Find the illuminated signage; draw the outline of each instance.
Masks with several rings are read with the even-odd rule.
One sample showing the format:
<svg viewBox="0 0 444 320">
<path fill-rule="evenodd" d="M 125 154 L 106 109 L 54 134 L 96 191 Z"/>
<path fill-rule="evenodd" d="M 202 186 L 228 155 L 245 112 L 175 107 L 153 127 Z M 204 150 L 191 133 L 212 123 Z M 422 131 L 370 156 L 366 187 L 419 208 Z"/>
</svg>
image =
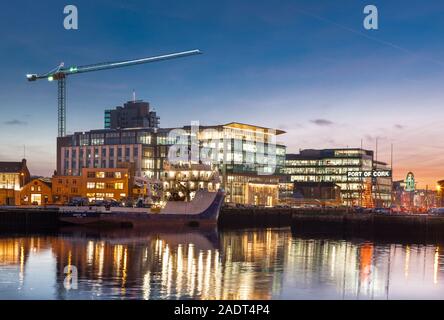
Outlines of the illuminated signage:
<svg viewBox="0 0 444 320">
<path fill-rule="evenodd" d="M 392 171 L 390 170 L 372 170 L 368 171 L 348 171 L 347 173 L 347 177 L 352 178 L 356 177 L 361 178 L 367 178 L 371 177 L 376 178 L 381 177 L 385 177 L 389 178 L 392 177 Z"/>
</svg>

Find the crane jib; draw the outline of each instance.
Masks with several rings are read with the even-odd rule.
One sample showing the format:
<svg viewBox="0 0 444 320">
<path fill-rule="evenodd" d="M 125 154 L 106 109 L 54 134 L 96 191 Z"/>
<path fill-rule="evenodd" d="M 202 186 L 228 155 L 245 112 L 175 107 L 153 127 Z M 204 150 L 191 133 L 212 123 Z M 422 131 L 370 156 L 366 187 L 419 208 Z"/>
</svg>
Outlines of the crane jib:
<svg viewBox="0 0 444 320">
<path fill-rule="evenodd" d="M 169 54 L 138 59 L 129 60 L 113 62 L 108 62 L 89 65 L 81 66 L 74 66 L 67 68 L 58 68 L 47 73 L 38 75 L 39 74 L 31 74 L 25 75 L 29 81 L 35 81 L 41 79 L 47 79 L 50 81 L 61 79 L 63 74 L 64 76 L 72 74 L 91 72 L 124 67 L 141 64 L 166 60 L 184 57 L 203 53 L 201 51 L 196 49 L 197 50 L 193 50 Z"/>
<path fill-rule="evenodd" d="M 102 63 L 98 64 L 81 66 L 77 67 L 63 68 L 59 71 L 68 74 L 72 74 L 90 72 L 111 69 L 131 66 L 135 65 L 172 59 L 194 55 L 202 53 L 198 50 L 193 50 L 189 51 L 158 56 L 144 58 L 131 60 L 112 62 Z"/>
<path fill-rule="evenodd" d="M 139 59 L 116 62 L 101 63 L 97 64 L 77 67 L 73 66 L 68 68 L 64 68 L 64 63 L 62 63 L 56 68 L 44 74 L 39 75 L 37 74 L 27 74 L 26 77 L 28 81 L 35 81 L 41 79 L 46 79 L 51 82 L 52 81 L 57 80 L 58 86 L 58 136 L 62 137 L 66 136 L 66 76 L 72 74 L 90 72 L 123 67 L 147 63 L 171 59 L 194 55 L 203 53 L 199 50 L 190 50 L 192 51 L 187 51 Z"/>
</svg>

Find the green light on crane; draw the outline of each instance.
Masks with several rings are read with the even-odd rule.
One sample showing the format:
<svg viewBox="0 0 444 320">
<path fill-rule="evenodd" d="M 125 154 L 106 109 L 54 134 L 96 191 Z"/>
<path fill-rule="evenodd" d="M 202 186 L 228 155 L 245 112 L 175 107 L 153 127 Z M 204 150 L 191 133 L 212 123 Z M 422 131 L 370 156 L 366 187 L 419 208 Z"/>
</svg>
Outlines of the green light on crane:
<svg viewBox="0 0 444 320">
<path fill-rule="evenodd" d="M 72 67 L 68 70 L 71 72 L 76 72 L 77 71 L 77 67 Z"/>
<path fill-rule="evenodd" d="M 49 76 L 48 79 L 49 82 L 52 82 L 54 80 L 53 76 Z"/>
</svg>

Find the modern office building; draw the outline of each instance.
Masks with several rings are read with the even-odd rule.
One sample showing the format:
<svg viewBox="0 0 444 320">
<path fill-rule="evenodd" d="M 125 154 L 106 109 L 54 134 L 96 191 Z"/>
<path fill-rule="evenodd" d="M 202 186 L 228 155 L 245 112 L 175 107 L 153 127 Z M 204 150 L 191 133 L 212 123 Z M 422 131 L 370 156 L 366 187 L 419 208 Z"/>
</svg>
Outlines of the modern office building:
<svg viewBox="0 0 444 320">
<path fill-rule="evenodd" d="M 285 146 L 276 143 L 276 137 L 285 132 L 267 128 L 233 122 L 221 125 L 196 127 L 192 126 L 187 126 L 179 128 L 128 128 L 93 130 L 86 132 L 79 132 L 57 139 L 57 171 L 59 175 L 80 175 L 82 168 L 120 168 L 123 164 L 131 163 L 134 167 L 135 176 L 160 180 L 167 164 L 181 164 L 185 163 L 209 165 L 220 173 L 222 178 L 221 186 L 227 190 L 227 201 L 234 201 L 240 203 L 256 202 L 264 205 L 277 202 L 277 194 L 271 199 L 261 201 L 253 196 L 261 189 L 267 189 L 272 185 L 278 187 L 277 173 L 283 168 L 285 161 Z M 253 195 L 250 190 L 256 190 Z"/>
<path fill-rule="evenodd" d="M 372 178 L 373 183 L 372 184 L 373 195 L 374 203 L 375 207 L 388 207 L 392 204 L 393 200 L 393 195 L 392 191 L 393 185 L 392 176 L 388 177 L 376 177 Z M 391 170 L 390 166 L 384 162 L 373 160 L 373 169 L 377 171 L 386 171 Z"/>
<path fill-rule="evenodd" d="M 220 173 L 222 178 L 222 185 L 226 192 L 226 202 L 254 205 L 273 206 L 279 202 L 279 189 L 280 173 L 285 164 L 286 147 L 277 141 L 277 136 L 285 133 L 284 131 L 246 124 L 234 122 L 223 125 L 201 127 L 197 136 L 200 148 L 200 162 L 214 165 Z M 193 128 L 185 127 L 188 131 Z"/>
<path fill-rule="evenodd" d="M 373 151 L 356 148 L 347 148 L 343 149 L 303 150 L 298 154 L 287 154 L 285 167 L 282 172 L 286 175 L 289 181 L 297 184 L 306 183 L 322 183 L 326 182 L 335 184 L 340 187 L 342 202 L 346 205 L 357 205 L 366 207 L 381 206 L 389 206 L 391 202 L 391 177 L 383 178 L 366 177 L 362 176 L 358 177 L 353 177 L 349 176 L 348 172 L 370 172 L 374 170 L 389 169 L 386 163 L 374 160 Z"/>
<path fill-rule="evenodd" d="M 135 176 L 159 179 L 164 164 L 167 159 L 168 153 L 168 144 L 172 144 L 172 141 L 167 141 L 169 129 L 139 128 L 130 128 L 126 129 L 105 129 L 93 130 L 86 132 L 79 132 L 63 137 L 57 138 L 57 175 L 73 176 L 80 175 L 83 168 L 117 168 L 126 167 L 130 163 L 134 168 Z"/>
<path fill-rule="evenodd" d="M 156 112 L 151 110 L 150 104 L 141 100 L 135 100 L 125 103 L 123 106 L 119 106 L 114 109 L 106 110 L 105 109 L 104 126 L 105 129 L 113 129 L 136 128 L 158 128 L 159 124 L 159 118 L 156 114 Z"/>
</svg>

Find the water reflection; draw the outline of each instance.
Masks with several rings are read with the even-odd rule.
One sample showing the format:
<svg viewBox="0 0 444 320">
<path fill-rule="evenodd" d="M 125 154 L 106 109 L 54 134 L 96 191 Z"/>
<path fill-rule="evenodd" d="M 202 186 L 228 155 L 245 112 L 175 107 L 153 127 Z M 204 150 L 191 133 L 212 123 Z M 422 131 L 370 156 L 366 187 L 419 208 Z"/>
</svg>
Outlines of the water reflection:
<svg viewBox="0 0 444 320">
<path fill-rule="evenodd" d="M 443 267 L 444 259 L 440 245 L 377 243 L 365 241 L 353 241 L 322 239 L 304 239 L 294 235 L 287 229 L 249 230 L 199 233 L 195 232 L 165 232 L 136 233 L 126 230 L 100 233 L 76 229 L 66 230 L 55 236 L 20 236 L 0 238 L 0 299 L 380 299 L 417 298 L 440 299 L 444 296 Z M 64 286 L 65 268 L 78 270 L 78 289 L 67 290 Z"/>
</svg>

